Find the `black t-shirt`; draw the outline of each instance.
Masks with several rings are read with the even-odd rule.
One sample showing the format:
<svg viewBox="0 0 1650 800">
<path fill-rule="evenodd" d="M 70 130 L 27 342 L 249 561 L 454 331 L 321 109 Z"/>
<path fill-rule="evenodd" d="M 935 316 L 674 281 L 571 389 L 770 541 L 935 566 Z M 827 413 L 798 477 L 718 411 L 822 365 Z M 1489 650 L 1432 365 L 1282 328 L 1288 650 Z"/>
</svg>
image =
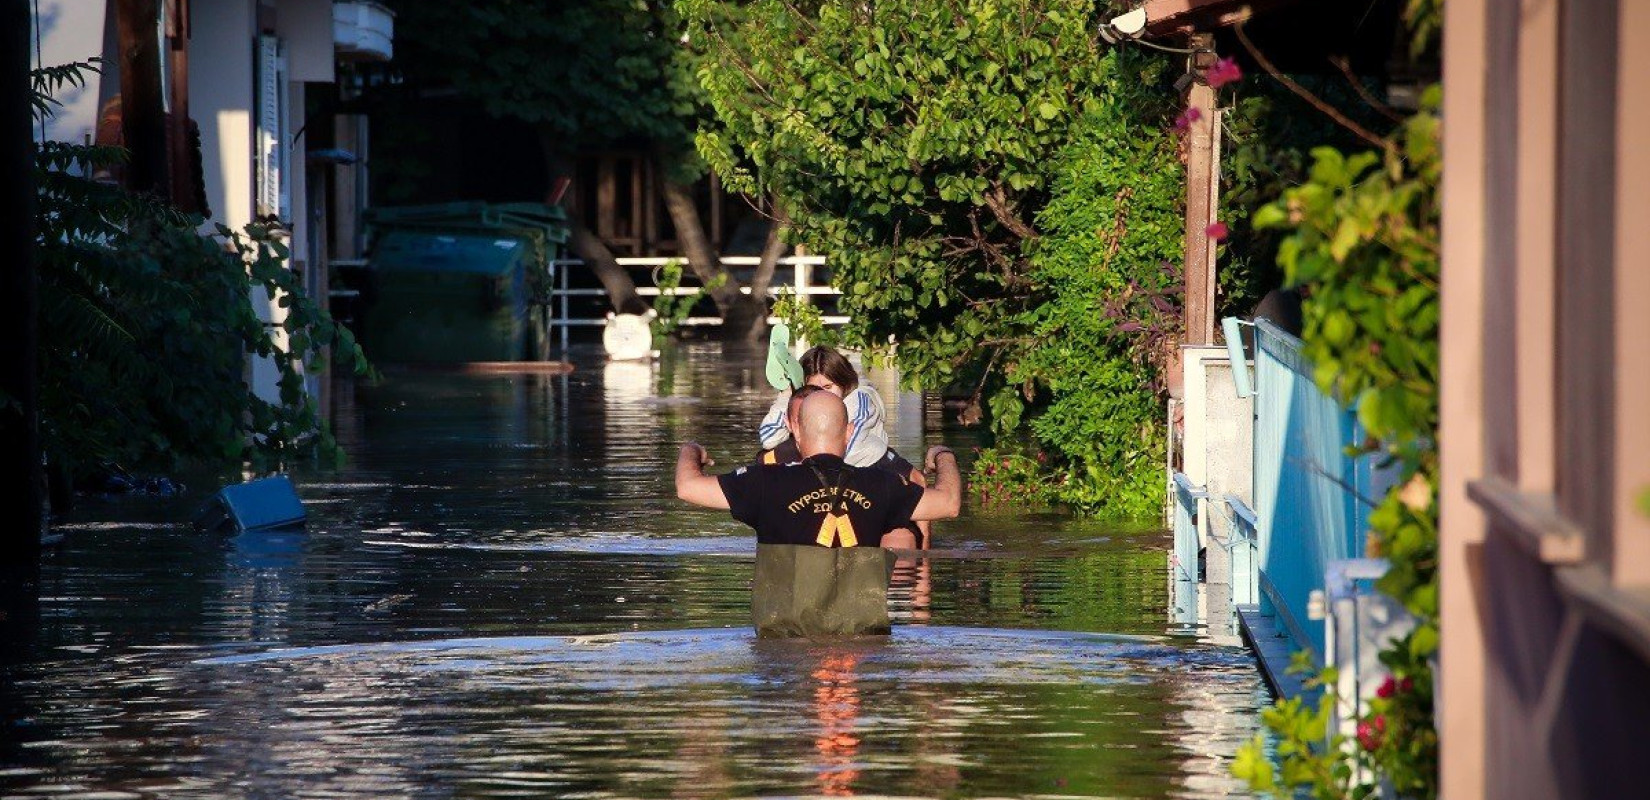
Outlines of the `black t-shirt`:
<svg viewBox="0 0 1650 800">
<path fill-rule="evenodd" d="M 906 478 L 881 469 L 846 469 L 842 458 L 822 453 L 799 463 L 780 465 L 749 465 L 718 477 L 734 518 L 756 529 L 759 544 L 811 544 L 825 546 L 879 546 L 884 532 L 907 524 L 924 491 Z"/>
</svg>

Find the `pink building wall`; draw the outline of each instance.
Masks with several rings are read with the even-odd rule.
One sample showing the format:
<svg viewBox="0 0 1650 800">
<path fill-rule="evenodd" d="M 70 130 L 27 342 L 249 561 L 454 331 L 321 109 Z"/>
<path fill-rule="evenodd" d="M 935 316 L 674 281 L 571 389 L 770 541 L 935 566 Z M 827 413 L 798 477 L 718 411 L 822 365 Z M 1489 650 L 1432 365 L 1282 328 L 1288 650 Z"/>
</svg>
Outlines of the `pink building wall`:
<svg viewBox="0 0 1650 800">
<path fill-rule="evenodd" d="M 1650 760 L 1650 520 L 1635 502 L 1650 486 L 1650 197 L 1650 3 L 1633 0 L 1452 0 L 1445 4 L 1441 488 L 1442 642 L 1438 712 L 1444 798 L 1650 797 L 1643 769 Z"/>
</svg>

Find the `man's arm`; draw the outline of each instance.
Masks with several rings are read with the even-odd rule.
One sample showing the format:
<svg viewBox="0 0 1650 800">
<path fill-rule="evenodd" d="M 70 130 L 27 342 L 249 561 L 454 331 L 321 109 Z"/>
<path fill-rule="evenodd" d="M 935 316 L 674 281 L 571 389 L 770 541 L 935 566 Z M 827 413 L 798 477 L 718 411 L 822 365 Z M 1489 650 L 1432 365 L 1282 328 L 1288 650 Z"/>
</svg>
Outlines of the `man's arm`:
<svg viewBox="0 0 1650 800">
<path fill-rule="evenodd" d="M 935 485 L 926 489 L 911 515 L 912 521 L 928 521 L 956 517 L 960 511 L 962 491 L 960 474 L 954 452 L 950 448 L 935 445 L 928 450 L 925 460 L 925 467 L 938 473 Z"/>
<path fill-rule="evenodd" d="M 704 507 L 725 510 L 731 508 L 716 476 L 706 475 L 703 470 L 704 466 L 713 464 L 704 448 L 697 443 L 689 442 L 681 447 L 675 471 L 675 483 L 679 499 Z"/>
</svg>

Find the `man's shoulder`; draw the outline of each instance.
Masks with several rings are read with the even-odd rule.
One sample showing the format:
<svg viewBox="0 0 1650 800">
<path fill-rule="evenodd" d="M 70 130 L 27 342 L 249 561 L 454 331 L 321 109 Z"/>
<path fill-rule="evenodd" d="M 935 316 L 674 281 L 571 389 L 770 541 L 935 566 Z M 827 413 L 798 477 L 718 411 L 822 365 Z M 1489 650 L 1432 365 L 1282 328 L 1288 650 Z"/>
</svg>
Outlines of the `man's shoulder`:
<svg viewBox="0 0 1650 800">
<path fill-rule="evenodd" d="M 866 489 L 893 492 L 907 491 L 914 485 L 909 478 L 878 467 L 857 467 L 855 471 L 855 484 Z"/>
<path fill-rule="evenodd" d="M 806 466 L 799 462 L 781 463 L 772 463 L 758 462 L 738 466 L 723 475 L 728 478 L 736 480 L 763 479 L 779 478 L 790 474 Z"/>
</svg>

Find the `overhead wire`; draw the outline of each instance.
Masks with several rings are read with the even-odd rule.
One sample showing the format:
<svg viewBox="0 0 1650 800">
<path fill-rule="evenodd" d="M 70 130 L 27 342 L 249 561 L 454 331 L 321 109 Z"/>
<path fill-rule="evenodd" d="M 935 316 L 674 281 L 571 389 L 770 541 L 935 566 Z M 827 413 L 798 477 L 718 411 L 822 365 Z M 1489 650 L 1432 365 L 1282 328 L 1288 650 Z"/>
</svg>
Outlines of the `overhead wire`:
<svg viewBox="0 0 1650 800">
<path fill-rule="evenodd" d="M 1143 39 L 1123 39 L 1123 41 L 1170 53 L 1189 55 L 1194 54 L 1201 51 L 1195 48 L 1179 48 L 1162 45 Z"/>
<path fill-rule="evenodd" d="M 42 36 L 40 24 L 39 0 L 33 0 L 33 18 L 31 26 L 33 34 L 35 47 L 35 70 L 44 69 L 41 40 Z M 46 113 L 39 114 L 40 142 L 44 143 L 46 136 Z"/>
</svg>

